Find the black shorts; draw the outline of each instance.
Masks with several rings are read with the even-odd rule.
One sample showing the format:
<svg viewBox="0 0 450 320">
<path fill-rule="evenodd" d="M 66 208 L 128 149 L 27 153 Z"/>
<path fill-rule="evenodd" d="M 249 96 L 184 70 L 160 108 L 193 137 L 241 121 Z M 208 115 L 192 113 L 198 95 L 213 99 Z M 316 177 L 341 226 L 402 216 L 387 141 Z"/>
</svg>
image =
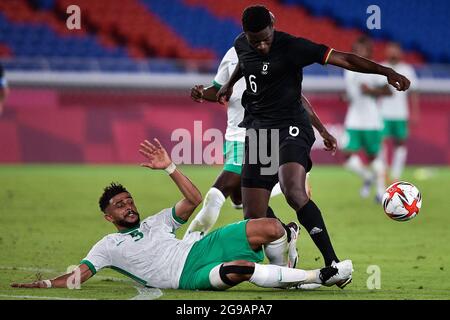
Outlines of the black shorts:
<svg viewBox="0 0 450 320">
<path fill-rule="evenodd" d="M 245 144 L 245 157 L 242 172 L 242 186 L 248 188 L 263 188 L 270 191 L 278 181 L 278 168 L 282 165 L 289 162 L 297 162 L 303 166 L 306 172 L 310 171 L 312 167 L 312 162 L 310 156 L 310 152 L 315 139 L 312 127 L 308 128 L 300 126 L 292 126 L 280 129 L 247 129 L 247 134 Z M 278 133 L 278 148 L 275 144 L 271 153 L 272 139 L 275 141 Z"/>
</svg>

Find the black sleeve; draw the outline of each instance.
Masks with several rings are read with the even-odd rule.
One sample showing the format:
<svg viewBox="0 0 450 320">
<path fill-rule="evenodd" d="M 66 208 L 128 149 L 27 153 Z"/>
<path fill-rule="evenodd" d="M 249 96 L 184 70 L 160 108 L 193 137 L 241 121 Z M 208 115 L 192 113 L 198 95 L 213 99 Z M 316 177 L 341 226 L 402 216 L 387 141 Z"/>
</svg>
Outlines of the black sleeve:
<svg viewBox="0 0 450 320">
<path fill-rule="evenodd" d="M 242 33 L 236 37 L 234 41 L 233 45 L 238 55 L 239 55 L 239 51 L 240 52 L 245 49 L 244 48 L 245 40 L 244 42 L 245 36 L 245 35 L 246 34 Z"/>
<path fill-rule="evenodd" d="M 302 38 L 294 38 L 291 43 L 290 54 L 291 58 L 294 63 L 300 67 L 304 67 L 309 65 L 315 63 L 325 64 L 328 53 L 329 55 L 330 48 L 327 46 L 322 44 L 318 44 L 306 39 Z"/>
<path fill-rule="evenodd" d="M 2 66 L 0 63 L 0 79 L 3 78 L 4 74 L 4 71 Z"/>
</svg>

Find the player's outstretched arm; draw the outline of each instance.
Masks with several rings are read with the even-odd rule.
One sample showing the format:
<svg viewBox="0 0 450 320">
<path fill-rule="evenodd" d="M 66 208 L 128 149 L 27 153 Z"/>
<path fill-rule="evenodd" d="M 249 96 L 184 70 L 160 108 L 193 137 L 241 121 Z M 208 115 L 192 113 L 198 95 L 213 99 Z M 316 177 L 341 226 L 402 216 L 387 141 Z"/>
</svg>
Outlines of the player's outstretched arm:
<svg viewBox="0 0 450 320">
<path fill-rule="evenodd" d="M 194 101 L 202 103 L 204 100 L 212 102 L 217 102 L 217 94 L 219 90 L 216 86 L 211 86 L 206 88 L 205 89 L 203 85 L 195 85 L 191 90 L 191 97 Z"/>
<path fill-rule="evenodd" d="M 175 205 L 175 214 L 184 221 L 187 221 L 197 206 L 202 202 L 202 198 L 201 194 L 194 184 L 176 168 L 166 151 L 157 139 L 154 139 L 154 144 L 146 140 L 142 143 L 141 143 L 139 152 L 149 161 L 140 165 L 146 167 L 153 169 L 162 169 L 166 170 L 183 195 L 185 197 Z"/>
<path fill-rule="evenodd" d="M 53 279 L 43 280 L 33 282 L 29 283 L 12 283 L 10 287 L 19 288 L 67 288 L 74 287 L 79 280 L 79 284 L 83 283 L 89 279 L 93 274 L 92 272 L 86 264 L 81 264 L 80 266 L 70 273 L 62 275 Z"/>
<path fill-rule="evenodd" d="M 310 116 L 312 125 L 315 127 L 320 134 L 322 136 L 326 151 L 331 151 L 333 155 L 336 151 L 337 147 L 337 141 L 335 137 L 331 135 L 323 124 L 310 103 L 303 94 L 301 96 L 302 104 Z"/>
<path fill-rule="evenodd" d="M 327 61 L 328 64 L 335 65 L 346 69 L 352 71 L 364 73 L 369 73 L 383 75 L 387 77 L 388 83 L 394 87 L 399 91 L 404 91 L 408 89 L 410 85 L 410 81 L 404 76 L 396 72 L 391 68 L 386 67 L 352 53 L 341 52 L 339 51 L 333 50 L 330 55 Z"/>
</svg>

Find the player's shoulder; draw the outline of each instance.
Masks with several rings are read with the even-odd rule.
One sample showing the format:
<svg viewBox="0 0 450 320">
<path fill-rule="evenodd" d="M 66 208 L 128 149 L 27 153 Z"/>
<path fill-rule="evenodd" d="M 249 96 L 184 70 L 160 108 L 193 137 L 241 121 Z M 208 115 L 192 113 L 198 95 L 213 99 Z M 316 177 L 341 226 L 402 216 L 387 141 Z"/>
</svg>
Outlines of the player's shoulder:
<svg viewBox="0 0 450 320">
<path fill-rule="evenodd" d="M 162 216 L 167 215 L 167 216 L 172 215 L 173 208 L 165 208 L 154 214 L 149 216 L 142 221 L 141 225 L 145 223 L 150 223 L 154 222 L 157 218 Z"/>
<path fill-rule="evenodd" d="M 248 42 L 244 32 L 242 32 L 235 38 L 234 43 L 234 47 L 241 46 L 247 44 Z"/>
<path fill-rule="evenodd" d="M 225 54 L 222 60 L 223 61 L 229 62 L 233 62 L 237 60 L 238 60 L 238 58 L 236 50 L 234 46 L 229 49 L 228 50 Z"/>
</svg>

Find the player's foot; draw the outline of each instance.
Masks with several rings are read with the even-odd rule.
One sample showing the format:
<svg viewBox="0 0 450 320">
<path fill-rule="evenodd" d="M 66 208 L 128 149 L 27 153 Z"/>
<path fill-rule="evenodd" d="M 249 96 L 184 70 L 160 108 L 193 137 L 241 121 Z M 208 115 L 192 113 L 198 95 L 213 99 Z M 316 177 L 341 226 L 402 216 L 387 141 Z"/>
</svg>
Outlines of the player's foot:
<svg viewBox="0 0 450 320">
<path fill-rule="evenodd" d="M 382 202 L 383 195 L 377 194 L 374 199 L 375 203 L 377 204 L 381 204 Z"/>
<path fill-rule="evenodd" d="M 299 225 L 295 222 L 290 222 L 287 226 L 291 232 L 290 235 L 290 241 L 288 245 L 288 267 L 291 268 L 295 268 L 297 264 L 298 260 L 298 253 L 296 245 L 297 242 L 300 229 Z"/>
<path fill-rule="evenodd" d="M 342 289 L 351 282 L 352 278 L 353 266 L 351 260 L 345 260 L 337 263 L 333 262 L 331 266 L 328 266 L 321 269 L 319 277 L 321 280 L 323 285 L 327 286 L 331 286 L 335 284 Z"/>
<path fill-rule="evenodd" d="M 369 197 L 374 180 L 372 179 L 368 179 L 364 181 L 363 185 L 360 190 L 360 195 L 362 198 L 366 198 Z"/>
</svg>

